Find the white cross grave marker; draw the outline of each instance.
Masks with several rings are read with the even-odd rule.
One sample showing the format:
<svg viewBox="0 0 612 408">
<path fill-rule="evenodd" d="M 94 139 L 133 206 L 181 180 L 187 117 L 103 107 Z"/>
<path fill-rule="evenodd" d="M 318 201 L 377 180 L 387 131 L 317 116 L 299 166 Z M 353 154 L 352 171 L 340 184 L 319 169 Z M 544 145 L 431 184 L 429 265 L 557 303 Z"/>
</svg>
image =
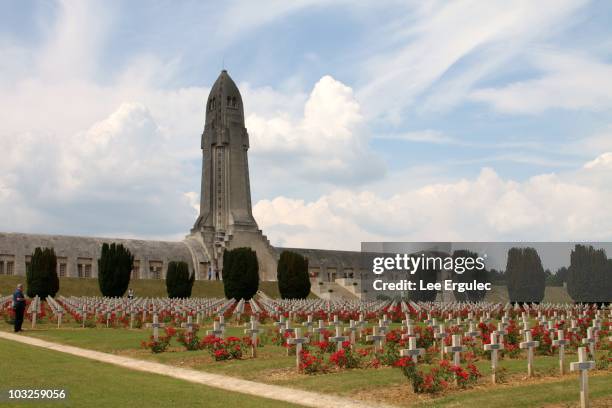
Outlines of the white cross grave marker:
<svg viewBox="0 0 612 408">
<path fill-rule="evenodd" d="M 342 333 L 342 329 L 340 326 L 336 326 L 336 335 L 330 338 L 329 340 L 336 343 L 337 345 L 337 351 L 343 350 L 342 343 L 349 340 L 349 336 L 343 336 Z"/>
<path fill-rule="evenodd" d="M 528 353 L 528 376 L 531 377 L 533 376 L 533 365 L 534 353 L 533 349 L 539 346 L 539 341 L 533 341 L 532 336 L 532 331 L 525 331 L 525 342 L 521 342 L 518 346 L 522 349 L 527 349 Z"/>
<path fill-rule="evenodd" d="M 558 330 L 557 333 L 557 339 L 552 342 L 553 346 L 557 346 L 559 349 L 559 359 L 560 371 L 561 375 L 563 375 L 565 371 L 564 364 L 564 350 L 565 346 L 569 344 L 569 340 L 565 339 L 564 336 L 564 331 L 562 330 Z"/>
<path fill-rule="evenodd" d="M 578 354 L 579 362 L 572 362 L 570 365 L 570 371 L 580 371 L 580 398 L 581 408 L 589 408 L 588 391 L 588 370 L 595 368 L 595 361 L 587 361 L 587 353 L 585 347 L 578 347 Z"/>
<path fill-rule="evenodd" d="M 425 350 L 422 348 L 417 348 L 417 338 L 412 336 L 408 338 L 409 345 L 408 349 L 404 349 L 400 350 L 400 356 L 405 357 L 411 357 L 414 364 L 416 365 L 418 360 L 418 356 L 424 355 Z"/>
<path fill-rule="evenodd" d="M 496 382 L 496 375 L 498 359 L 498 350 L 502 350 L 504 348 L 503 343 L 498 343 L 498 335 L 494 331 L 490 335 L 490 343 L 483 346 L 486 351 L 491 351 L 491 359 L 492 377 L 492 381 L 494 385 Z"/>
<path fill-rule="evenodd" d="M 300 360 L 300 355 L 302 351 L 302 345 L 309 342 L 309 338 L 307 337 L 301 337 L 301 330 L 297 327 L 294 332 L 295 336 L 294 338 L 290 338 L 287 340 L 288 344 L 295 344 L 296 348 L 296 368 L 299 372 Z"/>
</svg>

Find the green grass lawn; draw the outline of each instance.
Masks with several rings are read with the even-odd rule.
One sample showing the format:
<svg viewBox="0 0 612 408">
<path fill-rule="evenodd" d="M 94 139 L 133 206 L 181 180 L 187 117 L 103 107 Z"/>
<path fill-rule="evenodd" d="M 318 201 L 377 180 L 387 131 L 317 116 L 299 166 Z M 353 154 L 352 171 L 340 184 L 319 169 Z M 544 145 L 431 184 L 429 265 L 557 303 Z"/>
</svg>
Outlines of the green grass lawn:
<svg viewBox="0 0 612 408">
<path fill-rule="evenodd" d="M 60 278 L 60 288 L 59 295 L 68 296 L 101 296 L 97 279 L 88 279 L 70 278 Z M 142 279 L 131 281 L 130 286 L 135 292 L 136 296 L 145 297 L 167 297 L 165 280 L 158 280 Z M 223 281 L 195 281 L 192 293 L 192 297 L 224 297 Z M 25 277 L 21 276 L 12 276 L 0 275 L 0 294 L 5 295 L 14 293 L 17 283 L 25 283 Z M 260 282 L 259 288 L 270 297 L 276 298 L 280 297 L 277 282 Z"/>
<path fill-rule="evenodd" d="M 0 373 L 0 382 L 2 390 L 14 388 L 25 389 L 67 389 L 68 397 L 65 402 L 43 402 L 39 401 L 10 403 L 2 402 L 1 407 L 39 406 L 66 407 L 114 407 L 130 406 L 136 403 L 140 406 L 153 407 L 179 406 L 184 407 L 279 407 L 296 406 L 282 402 L 230 392 L 159 375 L 134 371 L 111 365 L 40 348 L 0 339 L 0 359 L 2 366 Z"/>
<path fill-rule="evenodd" d="M 97 279 L 60 278 L 60 295 L 69 296 L 100 296 Z M 156 280 L 142 279 L 132 281 L 129 286 L 134 289 L 137 296 L 146 297 L 166 297 L 167 293 L 164 280 Z M 223 285 L 222 281 L 195 281 L 192 293 L 192 297 L 224 297 Z M 544 302 L 560 303 L 573 302 L 563 287 L 546 287 Z M 12 276 L 0 275 L 0 295 L 12 294 L 17 283 L 25 283 L 25 278 L 20 276 Z M 505 303 L 509 300 L 506 286 L 493 286 L 492 290 L 486 296 L 486 301 Z M 260 282 L 259 288 L 271 298 L 280 298 L 277 282 Z M 309 298 L 317 298 L 311 292 Z"/>
<path fill-rule="evenodd" d="M 205 351 L 186 351 L 175 342 L 167 353 L 156 354 L 139 348 L 140 341 L 148 338 L 151 329 L 134 330 L 97 328 L 93 329 L 69 328 L 57 329 L 47 323 L 34 330 L 25 331 L 27 335 L 51 341 L 173 365 L 222 374 L 284 386 L 351 397 L 356 395 L 368 399 L 382 400 L 406 406 L 416 403 L 421 403 L 431 406 L 463 406 L 471 402 L 485 404 L 481 393 L 474 391 L 453 392 L 433 399 L 412 394 L 408 383 L 399 369 L 391 368 L 343 370 L 319 375 L 295 374 L 295 356 L 286 356 L 286 351 L 283 347 L 267 344 L 258 351 L 258 358 L 252 359 L 246 354 L 244 359 L 217 362 Z M 546 381 L 547 385 L 523 383 L 526 372 L 526 358 L 500 360 L 500 367 L 505 368 L 509 383 L 492 387 L 488 386 L 490 370 L 488 360 L 480 360 L 475 363 L 483 375 L 478 387 L 486 387 L 486 394 L 500 400 L 500 406 L 540 406 L 541 402 L 573 401 L 577 390 L 577 378 L 574 373 L 558 376 L 558 356 L 536 356 L 535 361 L 536 381 Z M 597 397 L 612 397 L 612 374 L 609 370 L 607 374 L 594 376 L 592 384 L 592 396 Z M 243 337 L 243 329 L 228 322 L 227 335 Z M 541 392 L 546 386 L 561 392 L 549 395 Z M 569 362 L 575 360 L 575 354 L 568 354 L 566 361 L 569 368 Z M 201 336 L 212 325 L 208 322 L 200 331 Z M 378 395 L 381 389 L 390 389 L 390 394 Z M 511 390 L 517 390 L 516 400 L 510 398 Z M 0 329 L 9 330 L 5 323 L 0 323 Z M 405 397 L 406 401 L 402 400 L 396 401 L 397 396 Z M 272 329 L 269 324 L 263 328 Z"/>
<path fill-rule="evenodd" d="M 428 407 L 460 407 L 471 406 L 505 408 L 522 408 L 543 407 L 554 404 L 560 404 L 564 407 L 570 407 L 579 406 L 579 389 L 577 377 L 561 381 L 512 387 L 489 388 L 485 391 L 481 389 L 475 389 L 457 393 L 437 399 L 420 403 L 419 406 Z M 592 407 L 610 407 L 612 392 L 612 375 L 600 375 L 589 378 L 589 391 Z"/>
<path fill-rule="evenodd" d="M 563 287 L 559 287 L 547 286 L 545 289 L 545 293 L 543 301 L 553 303 L 573 303 L 573 301 L 566 291 Z M 507 303 L 509 300 L 508 292 L 506 286 L 492 286 L 492 290 L 486 294 L 485 300 L 491 302 Z"/>
</svg>

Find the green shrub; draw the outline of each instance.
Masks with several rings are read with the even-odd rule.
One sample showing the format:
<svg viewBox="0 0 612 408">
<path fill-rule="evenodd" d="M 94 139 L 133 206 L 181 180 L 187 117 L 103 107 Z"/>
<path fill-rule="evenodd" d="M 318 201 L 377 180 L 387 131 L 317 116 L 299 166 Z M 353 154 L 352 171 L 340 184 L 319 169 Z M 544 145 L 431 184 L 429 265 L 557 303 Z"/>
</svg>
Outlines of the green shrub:
<svg viewBox="0 0 612 408">
<path fill-rule="evenodd" d="M 595 249 L 591 246 L 577 245 L 571 253 L 570 261 L 570 265 L 567 272 L 567 290 L 569 294 L 575 302 L 608 302 L 612 301 L 612 261 L 608 260 L 604 249 Z"/>
<path fill-rule="evenodd" d="M 475 269 L 467 269 L 461 274 L 453 273 L 453 281 L 459 283 L 470 283 L 475 280 L 479 283 L 490 283 L 489 274 L 486 269 Z M 473 290 L 462 292 L 457 291 L 459 290 L 454 290 L 455 298 L 459 301 L 465 301 L 476 302 L 484 300 L 487 292 L 486 290 Z M 453 252 L 452 258 L 457 258 L 472 259 L 475 261 L 478 257 L 477 253 L 467 250 L 457 250 Z"/>
<path fill-rule="evenodd" d="M 283 251 L 280 256 L 277 269 L 277 276 L 278 286 L 280 294 L 283 299 L 305 299 L 310 292 L 311 284 L 308 272 L 308 260 L 300 254 L 290 251 Z"/>
<path fill-rule="evenodd" d="M 37 247 L 31 257 L 31 260 L 26 272 L 27 294 L 30 297 L 35 297 L 37 294 L 41 299 L 45 299 L 48 295 L 54 297 L 59 290 L 59 279 L 57 273 L 57 258 L 53 248 L 43 248 Z"/>
<path fill-rule="evenodd" d="M 121 244 L 114 243 L 110 244 L 105 243 L 102 245 L 101 256 L 98 262 L 98 279 L 100 290 L 103 296 L 112 297 L 119 297 L 123 296 L 127 289 L 129 284 L 131 272 L 133 268 L 133 262 L 134 258 L 130 251 Z"/>
<path fill-rule="evenodd" d="M 190 276 L 188 264 L 182 261 L 178 262 L 172 261 L 168 263 L 168 268 L 166 276 L 166 285 L 168 297 L 173 298 L 187 298 L 191 297 L 192 290 L 195 278 L 195 273 Z"/>
<path fill-rule="evenodd" d="M 534 248 L 519 248 L 513 247 L 508 252 L 506 271 L 506 281 L 509 297 L 511 302 L 526 303 L 537 303 L 542 301 L 544 297 L 545 287 L 545 275 L 540 257 Z"/>
<path fill-rule="evenodd" d="M 259 284 L 259 267 L 256 252 L 245 247 L 229 250 L 225 250 L 223 257 L 223 267 L 222 274 L 225 296 L 229 299 L 243 299 L 248 300 L 252 298 L 257 292 Z"/>
<path fill-rule="evenodd" d="M 438 293 L 434 290 L 419 290 L 420 286 L 419 281 L 423 281 L 423 285 L 427 286 L 428 284 L 437 282 L 440 270 L 434 267 L 428 268 L 421 266 L 410 274 L 406 274 L 406 279 L 415 283 L 417 290 L 409 291 L 408 296 L 411 301 L 422 301 L 426 302 L 431 301 L 435 301 Z M 444 258 L 446 254 L 434 251 L 425 252 L 425 256 L 440 256 Z M 412 256 L 417 257 L 421 256 L 420 252 L 412 255 Z"/>
</svg>

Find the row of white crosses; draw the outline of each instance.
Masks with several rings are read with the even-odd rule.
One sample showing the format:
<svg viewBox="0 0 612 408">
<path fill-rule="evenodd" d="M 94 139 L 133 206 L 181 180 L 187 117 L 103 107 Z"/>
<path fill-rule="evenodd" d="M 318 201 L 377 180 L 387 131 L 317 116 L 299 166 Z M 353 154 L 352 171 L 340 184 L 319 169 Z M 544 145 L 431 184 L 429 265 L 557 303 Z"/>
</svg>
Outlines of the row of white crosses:
<svg viewBox="0 0 612 408">
<path fill-rule="evenodd" d="M 142 313 L 142 321 L 145 322 L 149 316 L 155 313 L 166 313 L 186 319 L 188 315 L 196 315 L 198 325 L 202 320 L 204 315 L 209 316 L 220 310 L 226 310 L 235 302 L 222 299 L 213 299 L 195 298 L 191 299 L 143 298 L 138 298 L 131 300 L 124 298 L 75 298 L 77 297 L 65 298 L 60 295 L 59 302 L 68 310 L 77 313 L 83 320 L 87 318 L 89 314 L 96 315 L 100 313 L 104 313 L 108 324 L 113 313 L 121 317 L 129 313 L 132 328 L 135 314 Z"/>
<path fill-rule="evenodd" d="M 57 327 L 60 328 L 62 323 L 62 319 L 65 312 L 64 308 L 52 297 L 48 295 L 47 299 L 47 303 L 53 314 L 56 317 L 57 321 Z"/>
<path fill-rule="evenodd" d="M 26 313 L 31 315 L 32 328 L 36 327 L 37 319 L 37 315 L 41 313 L 41 304 L 40 299 L 38 295 L 36 295 L 32 300 L 27 310 L 26 309 Z"/>
</svg>

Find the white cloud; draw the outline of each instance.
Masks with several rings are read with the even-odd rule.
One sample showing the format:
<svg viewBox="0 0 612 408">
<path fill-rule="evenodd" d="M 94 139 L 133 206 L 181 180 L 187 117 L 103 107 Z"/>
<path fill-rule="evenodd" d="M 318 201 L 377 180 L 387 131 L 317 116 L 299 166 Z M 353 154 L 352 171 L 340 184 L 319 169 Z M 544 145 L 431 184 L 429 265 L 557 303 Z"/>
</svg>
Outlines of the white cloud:
<svg viewBox="0 0 612 408">
<path fill-rule="evenodd" d="M 396 194 L 386 195 L 365 192 L 337 191 L 310 202 L 280 197 L 273 200 L 262 200 L 255 205 L 254 211 L 260 225 L 274 243 L 286 246 L 331 248 L 357 250 L 361 241 L 429 241 L 549 240 L 553 241 L 574 240 L 612 240 L 612 221 L 609 216 L 612 209 L 612 174 L 609 170 L 612 154 L 608 152 L 581 169 L 563 174 L 542 174 L 521 182 L 503 179 L 492 169 L 484 168 L 476 178 L 409 188 L 398 186 Z M 597 167 L 605 167 L 608 172 L 597 172 Z"/>
<path fill-rule="evenodd" d="M 608 169 L 608 170 L 612 169 L 612 152 L 606 152 L 593 160 L 585 164 L 584 167 L 586 169 L 597 169 L 595 170 L 604 169 Z"/>
<path fill-rule="evenodd" d="M 178 226 L 183 225 L 185 231 L 197 214 L 192 207 L 193 193 L 185 191 L 189 184 L 182 181 L 189 170 L 172 156 L 169 140 L 156 123 L 146 107 L 137 103 L 124 103 L 107 118 L 94 124 L 86 131 L 57 137 L 40 134 L 24 134 L 17 138 L 2 138 L 3 146 L 8 148 L 7 155 L 10 159 L 0 163 L 0 184 L 3 193 L 0 202 L 0 211 L 3 215 L 3 229 L 42 232 L 90 233 L 88 229 L 104 234 L 155 236 L 172 236 Z"/>
<path fill-rule="evenodd" d="M 465 98 L 475 83 L 488 75 L 503 68 L 505 64 L 515 58 L 528 45 L 541 41 L 558 32 L 580 7 L 586 3 L 582 0 L 520 1 L 488 1 L 484 3 L 468 0 L 448 2 L 433 2 L 414 11 L 403 14 L 403 25 L 396 21 L 373 37 L 382 42 L 370 45 L 382 50 L 366 60 L 363 66 L 363 87 L 359 89 L 359 99 L 370 116 L 381 116 L 399 123 L 405 107 L 414 106 L 416 98 L 432 90 L 434 94 L 425 101 L 424 109 L 432 110 L 446 108 Z"/>
<path fill-rule="evenodd" d="M 373 153 L 368 145 L 369 138 L 364 128 L 364 120 L 359 105 L 353 95 L 352 89 L 329 76 L 324 76 L 316 83 L 303 108 L 303 115 L 299 118 L 293 118 L 289 113 L 277 112 L 269 118 L 255 113 L 247 115 L 246 123 L 251 139 L 251 153 L 257 158 L 266 158 L 259 162 L 267 167 L 273 167 L 284 172 L 286 183 L 296 178 L 306 178 L 311 182 L 315 181 L 342 184 L 355 184 L 380 177 L 384 172 L 384 166 L 380 158 Z"/>
<path fill-rule="evenodd" d="M 448 144 L 459 144 L 460 142 L 451 137 L 448 136 L 439 131 L 430 129 L 409 132 L 398 134 L 385 134 L 376 136 L 376 138 L 408 141 L 411 142 L 428 143 L 445 145 Z"/>
<path fill-rule="evenodd" d="M 507 113 L 517 113 L 534 115 L 548 109 L 556 108 L 574 110 L 607 110 L 612 108 L 612 64 L 606 64 L 585 56 L 548 53 L 540 51 L 532 57 L 535 65 L 542 73 L 539 78 L 515 82 L 504 86 L 480 89 L 472 92 L 471 96 L 473 100 L 492 104 L 496 110 Z"/>
</svg>

